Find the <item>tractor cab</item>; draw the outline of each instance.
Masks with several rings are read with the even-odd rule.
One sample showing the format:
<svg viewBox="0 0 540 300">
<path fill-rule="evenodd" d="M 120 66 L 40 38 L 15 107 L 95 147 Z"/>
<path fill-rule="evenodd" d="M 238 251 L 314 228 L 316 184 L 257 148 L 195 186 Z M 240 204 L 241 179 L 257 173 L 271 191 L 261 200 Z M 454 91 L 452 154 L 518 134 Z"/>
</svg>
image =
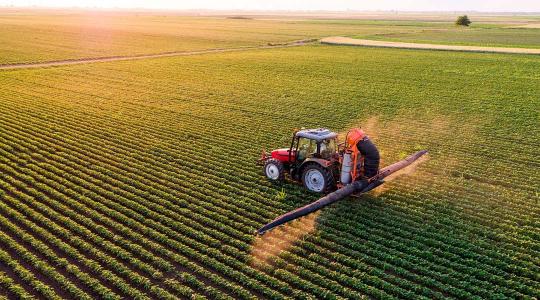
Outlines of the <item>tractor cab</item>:
<svg viewBox="0 0 540 300">
<path fill-rule="evenodd" d="M 295 160 L 297 162 L 302 162 L 306 159 L 313 158 L 329 160 L 336 154 L 337 148 L 336 144 L 337 142 L 337 133 L 331 131 L 323 128 L 317 129 L 310 129 L 297 131 L 294 135 L 290 150 L 290 153 L 294 153 L 296 155 Z"/>
</svg>

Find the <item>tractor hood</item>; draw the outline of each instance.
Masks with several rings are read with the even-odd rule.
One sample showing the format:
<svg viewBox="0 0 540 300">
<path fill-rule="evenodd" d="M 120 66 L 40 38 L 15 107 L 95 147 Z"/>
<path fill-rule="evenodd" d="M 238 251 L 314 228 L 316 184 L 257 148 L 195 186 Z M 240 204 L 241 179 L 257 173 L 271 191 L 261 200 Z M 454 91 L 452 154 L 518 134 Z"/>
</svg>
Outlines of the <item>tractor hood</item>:
<svg viewBox="0 0 540 300">
<path fill-rule="evenodd" d="M 277 149 L 272 151 L 271 154 L 272 158 L 274 158 L 282 162 L 290 162 L 294 161 L 296 156 L 295 154 L 295 150 L 292 151 L 291 157 L 291 161 L 289 161 L 289 148 L 283 148 L 281 149 Z"/>
</svg>

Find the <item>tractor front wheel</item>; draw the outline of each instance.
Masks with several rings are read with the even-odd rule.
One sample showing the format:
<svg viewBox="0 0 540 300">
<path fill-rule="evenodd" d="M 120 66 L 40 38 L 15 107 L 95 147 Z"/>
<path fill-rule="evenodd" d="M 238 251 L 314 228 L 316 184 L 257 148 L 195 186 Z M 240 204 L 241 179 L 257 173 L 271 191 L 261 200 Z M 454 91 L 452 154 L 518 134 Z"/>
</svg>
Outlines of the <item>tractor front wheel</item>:
<svg viewBox="0 0 540 300">
<path fill-rule="evenodd" d="M 318 164 L 310 164 L 304 168 L 302 175 L 302 180 L 304 187 L 310 191 L 318 193 L 325 193 L 329 191 L 334 185 L 334 179 L 332 175 L 328 169 Z"/>
<path fill-rule="evenodd" d="M 284 180 L 284 167 L 282 162 L 276 159 L 272 158 L 267 160 L 266 159 L 263 170 L 264 173 L 269 180 L 277 182 L 280 182 Z"/>
</svg>

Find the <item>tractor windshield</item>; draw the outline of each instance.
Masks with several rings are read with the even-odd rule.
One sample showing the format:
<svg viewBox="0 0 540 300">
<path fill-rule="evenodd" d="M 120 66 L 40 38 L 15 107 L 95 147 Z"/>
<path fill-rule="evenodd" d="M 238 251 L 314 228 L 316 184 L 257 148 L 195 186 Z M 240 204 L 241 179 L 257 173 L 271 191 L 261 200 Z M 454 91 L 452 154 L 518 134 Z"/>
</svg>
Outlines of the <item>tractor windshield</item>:
<svg viewBox="0 0 540 300">
<path fill-rule="evenodd" d="M 305 138 L 299 138 L 298 143 L 298 153 L 297 157 L 298 161 L 301 161 L 314 154 L 317 150 L 317 144 L 315 140 L 313 140 Z"/>
<path fill-rule="evenodd" d="M 326 159 L 330 159 L 332 156 L 336 151 L 336 144 L 334 139 L 330 139 L 328 140 L 323 140 L 320 145 L 320 152 L 321 158 Z"/>
</svg>

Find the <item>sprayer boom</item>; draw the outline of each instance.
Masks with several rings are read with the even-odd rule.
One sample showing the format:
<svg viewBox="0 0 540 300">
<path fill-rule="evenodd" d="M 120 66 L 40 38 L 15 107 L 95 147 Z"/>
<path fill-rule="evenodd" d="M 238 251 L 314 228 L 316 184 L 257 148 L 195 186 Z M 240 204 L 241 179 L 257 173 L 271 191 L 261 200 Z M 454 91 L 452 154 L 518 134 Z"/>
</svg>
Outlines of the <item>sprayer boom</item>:
<svg viewBox="0 0 540 300">
<path fill-rule="evenodd" d="M 280 216 L 275 219 L 271 222 L 260 228 L 256 233 L 261 235 L 275 227 L 283 224 L 316 211 L 328 205 L 338 201 L 354 193 L 365 193 L 375 188 L 384 183 L 383 179 L 388 176 L 408 166 L 428 152 L 426 149 L 415 153 L 402 160 L 382 169 L 374 176 L 366 180 L 358 180 L 339 189 L 325 196 L 314 202 Z"/>
</svg>

